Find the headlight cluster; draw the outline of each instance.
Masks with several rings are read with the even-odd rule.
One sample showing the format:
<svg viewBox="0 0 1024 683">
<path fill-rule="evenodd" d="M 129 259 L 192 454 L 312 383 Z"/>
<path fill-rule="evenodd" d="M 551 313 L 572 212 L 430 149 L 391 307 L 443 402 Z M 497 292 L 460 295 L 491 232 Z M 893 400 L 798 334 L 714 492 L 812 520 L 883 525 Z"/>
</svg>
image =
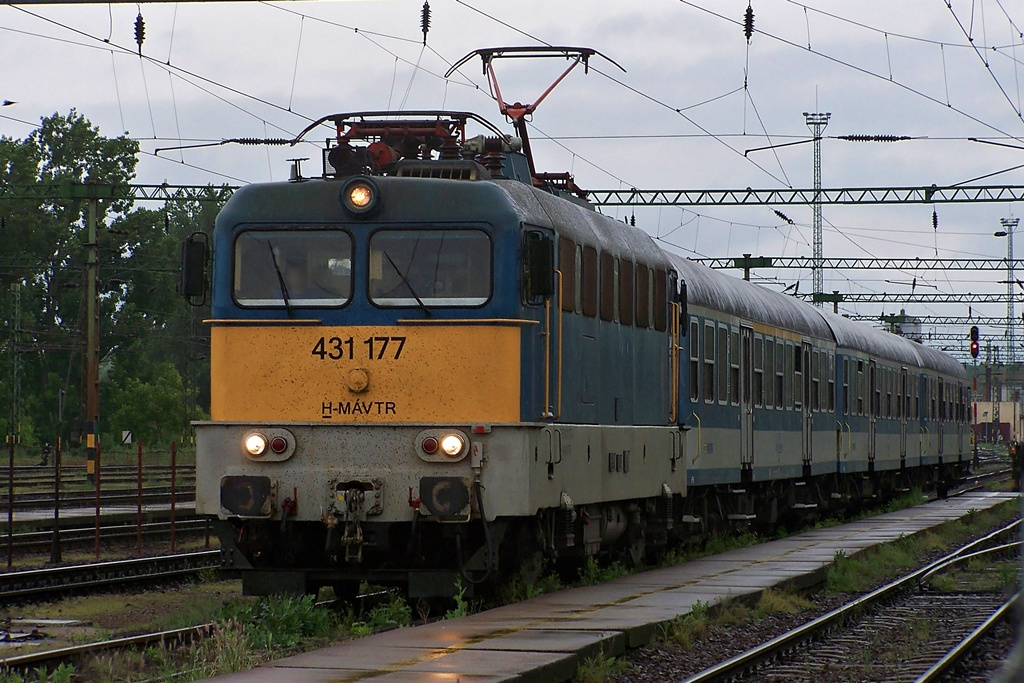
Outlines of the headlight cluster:
<svg viewBox="0 0 1024 683">
<path fill-rule="evenodd" d="M 295 441 L 294 436 L 286 430 L 278 428 L 268 428 L 248 432 L 243 436 L 241 445 L 244 455 L 253 460 L 276 461 L 286 460 L 295 452 Z"/>
<path fill-rule="evenodd" d="M 447 462 L 461 459 L 467 454 L 469 442 L 467 437 L 462 433 L 455 430 L 434 430 L 422 431 L 416 440 L 419 455 L 422 459 L 435 462 Z"/>
<path fill-rule="evenodd" d="M 346 182 L 341 189 L 340 198 L 345 209 L 355 217 L 369 216 L 377 207 L 380 200 L 380 192 L 378 186 L 371 179 L 364 177 L 355 177 Z"/>
</svg>

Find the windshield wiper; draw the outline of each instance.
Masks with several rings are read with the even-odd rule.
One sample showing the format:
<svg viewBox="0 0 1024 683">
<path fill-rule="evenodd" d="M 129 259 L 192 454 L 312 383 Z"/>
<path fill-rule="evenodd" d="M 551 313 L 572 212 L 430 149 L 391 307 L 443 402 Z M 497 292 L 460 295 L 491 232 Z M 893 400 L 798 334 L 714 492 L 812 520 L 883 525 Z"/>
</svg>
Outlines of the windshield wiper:
<svg viewBox="0 0 1024 683">
<path fill-rule="evenodd" d="M 430 310 L 418 295 L 405 275 L 397 266 L 386 250 L 382 250 L 382 253 L 394 269 L 424 312 L 427 317 L 433 316 Z"/>
<path fill-rule="evenodd" d="M 289 318 L 294 317 L 294 313 L 290 303 L 286 282 L 278 263 L 270 239 L 267 242 L 275 272 L 277 276 L 285 307 Z"/>
</svg>

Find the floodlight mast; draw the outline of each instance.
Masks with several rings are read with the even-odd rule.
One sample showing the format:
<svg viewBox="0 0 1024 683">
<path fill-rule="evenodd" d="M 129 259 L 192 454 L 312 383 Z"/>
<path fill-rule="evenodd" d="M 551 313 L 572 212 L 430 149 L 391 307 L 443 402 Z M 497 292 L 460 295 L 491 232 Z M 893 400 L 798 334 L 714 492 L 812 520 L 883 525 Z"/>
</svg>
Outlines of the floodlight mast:
<svg viewBox="0 0 1024 683">
<path fill-rule="evenodd" d="M 517 134 L 521 138 L 523 152 L 527 158 L 531 175 L 536 179 L 537 175 L 527 129 L 527 119 L 559 83 L 579 64 L 583 64 L 585 73 L 589 73 L 589 59 L 596 54 L 625 72 L 624 68 L 613 60 L 591 48 L 558 46 L 525 46 L 516 47 L 482 48 L 469 53 L 454 64 L 445 74 L 446 78 L 475 56 L 479 56 L 483 64 L 483 73 L 487 77 L 491 97 L 498 103 L 501 114 L 511 121 Z M 511 104 L 505 101 L 501 93 L 493 63 L 496 58 L 531 58 L 559 57 L 573 61 L 533 103 L 525 104 L 518 101 Z"/>
</svg>

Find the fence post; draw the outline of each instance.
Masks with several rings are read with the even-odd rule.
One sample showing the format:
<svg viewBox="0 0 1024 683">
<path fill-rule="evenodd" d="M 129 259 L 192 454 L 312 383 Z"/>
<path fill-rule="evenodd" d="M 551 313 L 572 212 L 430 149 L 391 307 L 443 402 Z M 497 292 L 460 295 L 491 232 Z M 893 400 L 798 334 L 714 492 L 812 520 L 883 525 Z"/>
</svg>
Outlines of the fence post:
<svg viewBox="0 0 1024 683">
<path fill-rule="evenodd" d="M 54 513 L 51 552 L 51 556 L 50 560 L 52 564 L 59 564 L 62 560 L 62 553 L 60 537 L 60 485 L 62 462 L 62 439 L 59 434 L 56 439 L 55 450 L 54 455 L 55 459 L 54 466 Z"/>
<path fill-rule="evenodd" d="M 171 552 L 175 552 L 176 548 L 175 539 L 175 521 L 176 499 L 176 476 L 177 454 L 177 445 L 175 441 L 171 441 L 171 480 L 170 485 L 171 489 L 170 494 L 170 538 Z"/>
<path fill-rule="evenodd" d="M 95 453 L 95 465 L 94 469 L 95 487 L 95 522 L 94 545 L 95 558 L 98 560 L 100 556 L 100 539 L 101 517 L 101 476 L 100 472 L 101 452 L 101 448 L 97 438 L 94 451 Z"/>
<path fill-rule="evenodd" d="M 13 520 L 14 498 L 14 469 L 15 447 L 15 436 L 13 433 L 8 436 L 9 450 L 8 489 L 8 531 L 7 554 L 7 566 L 9 570 L 12 567 L 13 561 Z"/>
<path fill-rule="evenodd" d="M 137 441 L 137 509 L 136 548 L 137 554 L 141 556 L 142 552 L 142 510 L 143 488 L 143 446 L 141 441 Z"/>
</svg>

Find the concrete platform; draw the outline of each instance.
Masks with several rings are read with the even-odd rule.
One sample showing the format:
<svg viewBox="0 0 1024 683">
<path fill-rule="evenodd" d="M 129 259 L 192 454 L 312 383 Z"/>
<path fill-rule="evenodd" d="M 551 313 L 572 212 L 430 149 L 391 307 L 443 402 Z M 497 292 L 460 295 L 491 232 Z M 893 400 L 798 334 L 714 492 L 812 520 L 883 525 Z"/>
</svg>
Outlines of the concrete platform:
<svg viewBox="0 0 1024 683">
<path fill-rule="evenodd" d="M 613 656 L 657 638 L 660 626 L 689 611 L 696 602 L 711 603 L 744 595 L 751 595 L 785 582 L 810 583 L 830 565 L 838 549 L 850 555 L 863 548 L 912 534 L 1017 497 L 1009 493 L 977 492 L 827 529 L 818 530 L 693 561 L 675 567 L 653 570 L 598 585 L 563 591 L 467 617 L 387 632 L 272 662 L 253 670 L 209 679 L 222 683 L 251 683 L 287 681 L 301 683 L 372 681 L 379 683 L 495 683 L 499 682 L 546 683 L 571 679 L 581 661 L 593 655 Z"/>
</svg>

